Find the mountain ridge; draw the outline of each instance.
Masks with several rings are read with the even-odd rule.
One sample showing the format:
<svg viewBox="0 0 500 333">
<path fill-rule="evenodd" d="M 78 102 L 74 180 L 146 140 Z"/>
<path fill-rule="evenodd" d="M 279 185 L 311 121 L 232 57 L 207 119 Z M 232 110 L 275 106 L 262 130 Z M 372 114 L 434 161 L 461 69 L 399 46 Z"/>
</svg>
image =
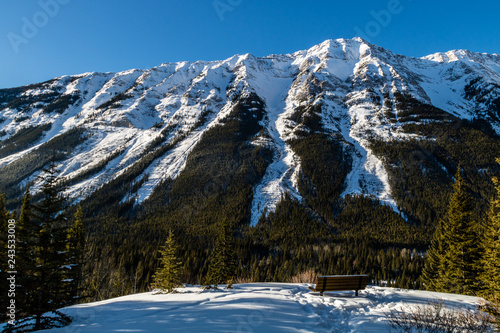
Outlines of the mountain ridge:
<svg viewBox="0 0 500 333">
<path fill-rule="evenodd" d="M 393 197 L 387 170 L 381 158 L 373 153 L 370 146 L 373 137 L 386 141 L 419 139 L 420 134 L 404 131 L 405 126 L 438 121 L 431 117 L 419 122 L 397 108 L 397 95 L 408 96 L 463 120 L 483 119 L 491 125 L 496 134 L 500 133 L 500 57 L 463 50 L 455 50 L 419 58 L 405 57 L 371 44 L 359 38 L 328 40 L 309 49 L 290 54 L 256 57 L 250 54 L 232 56 L 226 60 L 168 63 L 145 70 L 134 69 L 116 73 L 100 73 L 94 72 L 56 78 L 40 84 L 0 90 L 1 146 L 0 170 L 39 151 L 52 140 L 78 128 L 85 133 L 78 144 L 58 160 L 61 174 L 70 184 L 67 193 L 74 203 L 80 201 L 111 180 L 124 174 L 159 144 L 173 145 L 153 160 L 132 182 L 142 183 L 136 192 L 126 194 L 120 202 L 133 200 L 138 204 L 143 203 L 160 183 L 177 177 L 184 169 L 189 154 L 209 129 L 222 125 L 240 99 L 255 94 L 264 102 L 265 115 L 261 121 L 262 133 L 250 141 L 252 145 L 270 148 L 274 156 L 262 180 L 253 190 L 251 225 L 255 225 L 264 212 L 273 211 L 285 193 L 300 201 L 305 201 L 298 186 L 301 175 L 301 160 L 289 143 L 308 133 L 323 132 L 341 142 L 352 160 L 351 169 L 345 180 L 342 195 L 369 195 L 401 212 Z M 33 182 L 32 190 L 37 191 L 36 176 L 44 165 L 38 165 L 13 181 L 22 187 Z M 29 142 L 20 145 L 16 138 L 16 134 Z M 11 199 L 23 193 L 19 190 L 10 195 Z M 318 115 L 317 124 L 307 124 Z M 22 131 L 29 132 L 28 140 Z"/>
</svg>

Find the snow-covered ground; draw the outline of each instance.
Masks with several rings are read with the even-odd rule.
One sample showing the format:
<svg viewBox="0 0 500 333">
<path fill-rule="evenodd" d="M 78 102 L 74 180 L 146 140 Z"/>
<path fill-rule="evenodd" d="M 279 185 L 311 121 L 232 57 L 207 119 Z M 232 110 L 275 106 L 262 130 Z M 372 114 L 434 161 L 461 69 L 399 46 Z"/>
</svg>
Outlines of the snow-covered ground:
<svg viewBox="0 0 500 333">
<path fill-rule="evenodd" d="M 272 332 L 389 332 L 385 314 L 392 309 L 400 309 L 402 305 L 423 304 L 430 300 L 441 299 L 445 301 L 446 307 L 467 306 L 475 307 L 482 299 L 468 296 L 377 287 L 368 287 L 355 298 L 354 291 L 331 292 L 322 297 L 309 291 L 306 284 L 268 283 L 236 284 L 232 290 L 203 291 L 198 287 L 179 288 L 177 294 L 161 294 L 145 293 L 116 298 L 104 301 L 74 306 L 62 310 L 75 319 L 69 327 L 50 330 L 52 332 Z"/>
</svg>

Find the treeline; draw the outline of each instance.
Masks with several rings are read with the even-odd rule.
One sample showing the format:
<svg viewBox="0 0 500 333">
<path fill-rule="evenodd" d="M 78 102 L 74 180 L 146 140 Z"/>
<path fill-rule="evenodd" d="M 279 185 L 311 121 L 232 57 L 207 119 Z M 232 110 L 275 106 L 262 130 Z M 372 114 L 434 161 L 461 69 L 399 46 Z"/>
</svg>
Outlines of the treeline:
<svg viewBox="0 0 500 333">
<path fill-rule="evenodd" d="M 419 289 L 421 285 L 420 275 L 424 264 L 425 236 L 420 228 L 410 226 L 388 207 L 388 212 L 377 213 L 377 203 L 365 198 L 351 198 L 352 202 L 360 200 L 373 206 L 373 222 L 363 218 L 364 225 L 355 230 L 347 227 L 354 221 L 360 222 L 363 211 L 351 207 L 352 212 L 345 212 L 338 219 L 338 225 L 344 225 L 346 229 L 332 232 L 331 226 L 319 223 L 310 216 L 307 208 L 286 196 L 276 210 L 261 220 L 256 227 L 231 225 L 236 264 L 235 282 L 267 281 L 290 282 L 305 272 L 313 271 L 319 274 L 369 274 L 373 284 Z M 92 257 L 86 273 L 89 293 L 97 300 L 147 290 L 153 281 L 152 277 L 158 266 L 159 251 L 168 234 L 168 230 L 173 230 L 178 248 L 182 283 L 203 284 L 208 274 L 211 256 L 218 233 L 225 219 L 242 216 L 224 206 L 219 213 L 219 221 L 209 225 L 202 224 L 209 221 L 196 217 L 184 224 L 178 220 L 178 216 L 148 219 L 143 221 L 109 218 L 90 240 Z M 393 215 L 394 224 L 384 225 L 387 214 Z M 414 241 L 406 242 L 407 235 L 412 235 Z"/>
</svg>

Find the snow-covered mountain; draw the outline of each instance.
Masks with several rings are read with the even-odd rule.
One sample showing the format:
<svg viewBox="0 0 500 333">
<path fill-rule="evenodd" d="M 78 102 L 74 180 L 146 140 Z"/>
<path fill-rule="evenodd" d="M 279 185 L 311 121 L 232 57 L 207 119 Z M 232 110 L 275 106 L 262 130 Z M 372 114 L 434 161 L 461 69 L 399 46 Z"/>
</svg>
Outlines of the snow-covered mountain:
<svg viewBox="0 0 500 333">
<path fill-rule="evenodd" d="M 263 213 L 272 211 L 285 193 L 298 200 L 304 200 L 298 185 L 302 169 L 301 158 L 289 143 L 305 133 L 318 130 L 342 144 L 351 161 L 341 196 L 352 194 L 370 195 L 398 210 L 398 204 L 393 197 L 386 166 L 370 147 L 372 140 L 382 141 L 420 139 L 423 134 L 406 130 L 404 125 L 451 121 L 451 117 L 464 120 L 482 119 L 489 123 L 495 133 L 500 134 L 500 56 L 460 50 L 434 54 L 423 58 L 404 57 L 355 37 L 351 40 L 329 40 L 308 50 L 286 55 L 255 57 L 249 54 L 234 56 L 224 61 L 167 63 L 147 70 L 133 70 L 117 73 L 89 73 L 61 77 L 42 83 L 16 88 L 0 90 L 0 182 L 8 197 L 18 197 L 28 183 L 34 182 L 33 191 L 37 189 L 36 177 L 52 156 L 56 155 L 60 176 L 65 177 L 68 195 L 76 203 L 132 168 L 142 168 L 130 181 L 136 185 L 122 197 L 122 201 L 135 200 L 135 204 L 143 203 L 157 186 L 167 179 L 175 179 L 185 169 L 187 159 L 208 130 L 225 123 L 238 103 L 249 101 L 256 105 L 247 108 L 259 122 L 261 129 L 249 142 L 252 146 L 270 148 L 273 157 L 262 178 L 253 189 L 251 224 L 256 224 Z M 420 116 L 402 108 L 401 98 L 435 108 L 447 116 Z M 306 119 L 318 116 L 320 123 L 310 127 Z"/>
</svg>

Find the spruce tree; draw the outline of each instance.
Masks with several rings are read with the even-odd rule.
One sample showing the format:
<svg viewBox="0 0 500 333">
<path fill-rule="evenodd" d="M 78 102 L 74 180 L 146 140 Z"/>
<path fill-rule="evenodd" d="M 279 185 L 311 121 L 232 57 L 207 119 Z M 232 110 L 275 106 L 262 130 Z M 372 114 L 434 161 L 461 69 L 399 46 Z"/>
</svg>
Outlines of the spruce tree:
<svg viewBox="0 0 500 333">
<path fill-rule="evenodd" d="M 483 287 L 482 293 L 483 297 L 491 302 L 496 316 L 500 321 L 500 181 L 496 176 L 493 180 L 497 194 L 492 199 L 490 203 L 490 209 L 488 215 L 487 223 L 483 241 L 484 254 L 481 261 L 483 269 L 482 277 Z M 500 165 L 500 158 L 496 160 Z"/>
<path fill-rule="evenodd" d="M 218 284 L 227 284 L 227 288 L 230 288 L 234 279 L 236 268 L 234 248 L 234 238 L 233 231 L 228 220 L 224 220 L 221 227 L 220 227 L 218 236 L 216 240 L 214 249 L 211 255 L 209 267 L 205 282 L 205 289 L 213 288 L 217 289 Z"/>
<path fill-rule="evenodd" d="M 181 264 L 177 256 L 177 247 L 174 240 L 174 235 L 171 229 L 163 247 L 159 251 L 161 255 L 160 260 L 160 266 L 156 272 L 153 277 L 154 281 L 154 287 L 168 293 L 173 292 L 175 287 L 179 284 Z"/>
<path fill-rule="evenodd" d="M 42 181 L 41 191 L 42 199 L 38 204 L 33 206 L 34 210 L 34 215 L 37 220 L 40 227 L 38 235 L 38 240 L 35 254 L 36 258 L 37 271 L 36 306 L 35 312 L 36 320 L 35 329 L 43 329 L 45 324 L 42 321 L 42 315 L 46 312 L 55 310 L 68 304 L 67 283 L 66 278 L 68 269 L 67 250 L 67 220 L 64 214 L 65 204 L 64 197 L 61 195 L 62 189 L 58 187 L 58 180 L 56 167 L 53 161 L 48 168 L 44 169 L 44 174 L 38 178 Z"/>
<path fill-rule="evenodd" d="M 440 262 L 440 272 L 437 284 L 438 290 L 451 293 L 468 294 L 473 294 L 477 291 L 477 287 L 479 268 L 480 249 L 477 229 L 479 225 L 474 216 L 474 205 L 471 197 L 468 193 L 468 187 L 462 176 L 460 166 L 459 167 L 455 177 L 454 192 L 450 199 L 449 208 L 446 221 L 443 225 L 443 234 L 441 246 L 444 250 Z"/>
<path fill-rule="evenodd" d="M 75 218 L 72 226 L 68 232 L 67 252 L 68 254 L 68 267 L 70 267 L 67 278 L 68 286 L 68 302 L 71 304 L 78 302 L 82 298 L 81 291 L 82 275 L 86 242 L 86 234 L 83 222 L 83 213 L 80 205 L 78 206 L 74 218 Z"/>
</svg>

